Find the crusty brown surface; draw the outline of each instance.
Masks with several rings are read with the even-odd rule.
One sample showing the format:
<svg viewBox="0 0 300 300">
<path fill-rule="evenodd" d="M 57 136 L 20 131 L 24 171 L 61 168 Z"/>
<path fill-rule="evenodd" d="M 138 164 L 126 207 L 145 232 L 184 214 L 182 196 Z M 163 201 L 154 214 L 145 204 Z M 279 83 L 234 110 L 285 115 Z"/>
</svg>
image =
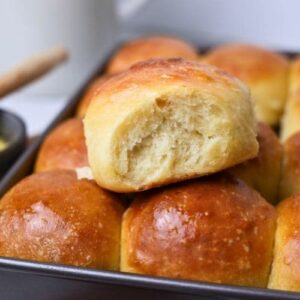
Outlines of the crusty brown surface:
<svg viewBox="0 0 300 300">
<path fill-rule="evenodd" d="M 289 158 L 287 163 L 287 167 L 289 167 L 293 166 L 294 172 L 295 172 L 294 175 L 300 175 L 300 132 L 295 134 L 285 143 L 285 148 L 284 146 L 285 152 L 285 156 Z"/>
<path fill-rule="evenodd" d="M 78 118 L 72 118 L 61 123 L 49 133 L 41 147 L 38 154 L 35 166 L 35 171 L 38 172 L 59 169 L 74 169 L 86 166 L 88 166 L 87 150 L 86 148 L 82 120 Z"/>
<path fill-rule="evenodd" d="M 281 172 L 282 147 L 278 138 L 274 131 L 265 123 L 259 122 L 258 125 L 258 132 L 257 139 L 259 146 L 258 156 L 252 159 L 246 161 L 230 169 L 229 172 L 240 178 L 256 190 L 268 201 L 274 205 L 278 200 L 278 188 Z"/>
<path fill-rule="evenodd" d="M 197 52 L 195 48 L 191 45 L 183 40 L 171 37 L 161 36 L 150 36 L 152 37 L 141 38 L 127 43 L 122 46 L 116 53 L 112 58 L 108 65 L 107 70 L 108 73 L 116 73 L 127 69 L 134 64 L 138 62 L 146 60 L 152 58 L 166 58 L 179 57 L 187 59 L 196 60 L 198 59 Z"/>
<path fill-rule="evenodd" d="M 173 59 L 152 59 L 135 65 L 128 70 L 114 76 L 103 84 L 91 104 L 84 119 L 85 135 L 87 144 L 89 160 L 94 177 L 98 184 L 104 188 L 117 192 L 132 192 L 139 191 L 162 185 L 216 172 L 257 156 L 258 146 L 255 138 L 256 134 L 256 129 L 251 99 L 247 87 L 239 80 L 225 72 L 213 66 L 175 58 Z M 231 133 L 226 135 L 231 140 L 227 149 L 216 155 L 216 150 L 210 161 L 210 165 L 192 172 L 187 170 L 186 174 L 176 174 L 172 169 L 164 171 L 149 183 L 138 183 L 127 180 L 123 174 L 119 175 L 116 165 L 116 141 L 121 139 L 131 127 L 138 127 L 139 123 L 135 119 L 140 118 L 147 121 L 147 113 L 161 104 L 160 99 L 175 99 L 174 103 L 190 102 L 196 98 L 199 106 L 209 102 L 207 109 L 214 105 L 217 116 L 209 119 L 208 127 L 226 118 L 226 125 L 220 129 Z M 215 164 L 216 159 L 222 159 L 222 162 Z M 205 130 L 200 134 L 206 135 Z"/>
<path fill-rule="evenodd" d="M 103 83 L 111 77 L 111 75 L 102 75 L 94 80 L 88 87 L 79 103 L 76 114 L 79 117 L 84 117 L 86 113 L 88 107 L 93 97 L 101 87 Z"/>
<path fill-rule="evenodd" d="M 236 88 L 236 84 L 240 86 L 241 82 L 227 72 L 215 67 L 179 58 L 172 58 L 168 59 L 151 59 L 135 64 L 131 68 L 111 77 L 109 81 L 104 82 L 101 88 L 95 96 L 95 102 L 98 98 L 106 96 L 107 100 L 106 102 L 111 102 L 110 96 L 122 91 L 124 89 L 128 87 L 138 87 L 139 85 L 158 88 L 168 84 L 179 83 L 183 81 L 187 86 L 193 86 L 201 83 L 203 86 L 208 84 L 219 83 L 223 84 L 229 88 Z"/>
<path fill-rule="evenodd" d="M 257 119 L 266 123 L 272 126 L 278 125 L 285 105 L 287 94 L 288 73 L 289 63 L 288 59 L 282 55 L 256 46 L 245 44 L 232 43 L 217 47 L 208 52 L 202 61 L 216 66 L 228 72 L 242 80 L 249 86 L 255 105 L 255 110 Z"/>
<path fill-rule="evenodd" d="M 272 269 L 268 286 L 269 288 L 293 291 L 300 291 L 300 213 L 300 196 L 299 194 L 285 200 L 280 203 L 277 209 L 278 213 L 277 226 L 275 238 L 274 258 L 272 266 Z"/>
<path fill-rule="evenodd" d="M 290 65 L 290 69 L 289 88 L 289 93 L 291 94 L 295 92 L 300 89 L 300 56 L 296 56 L 292 61 Z"/>
<path fill-rule="evenodd" d="M 121 270 L 130 272 L 230 284 L 263 287 L 267 284 L 269 269 L 272 258 L 272 249 L 276 215 L 274 208 L 270 205 L 253 190 L 240 180 L 230 176 L 217 175 L 212 177 L 195 180 L 140 194 L 124 214 L 122 226 L 122 241 Z"/>
<path fill-rule="evenodd" d="M 284 152 L 283 159 L 282 172 L 280 186 L 280 199 L 283 199 L 298 193 L 300 192 L 300 131 L 291 136 L 284 144 Z"/>
<path fill-rule="evenodd" d="M 290 67 L 288 87 L 288 95 L 287 99 L 284 113 L 281 124 L 281 128 L 280 135 L 283 142 L 285 141 L 294 134 L 300 131 L 300 55 L 291 61 Z"/>
<path fill-rule="evenodd" d="M 7 193 L 0 202 L 0 255 L 5 256 L 40 261 L 117 270 L 119 266 L 119 233 L 123 208 L 114 196 L 98 187 L 94 182 L 84 179 L 78 181 L 74 171 L 60 170 L 35 174 L 25 178 Z"/>
<path fill-rule="evenodd" d="M 284 142 L 290 137 L 294 134 L 300 131 L 300 80 L 298 84 L 298 89 L 295 88 L 294 92 L 289 94 L 286 105 L 284 114 L 282 119 L 280 137 L 281 135 L 281 140 Z"/>
<path fill-rule="evenodd" d="M 229 72 L 235 76 L 246 82 L 254 82 L 263 79 L 287 68 L 288 64 L 287 59 L 283 56 L 274 52 L 252 45 L 244 44 L 240 44 L 227 44 L 213 49 L 208 53 L 204 59 L 205 62 L 215 65 Z"/>
</svg>

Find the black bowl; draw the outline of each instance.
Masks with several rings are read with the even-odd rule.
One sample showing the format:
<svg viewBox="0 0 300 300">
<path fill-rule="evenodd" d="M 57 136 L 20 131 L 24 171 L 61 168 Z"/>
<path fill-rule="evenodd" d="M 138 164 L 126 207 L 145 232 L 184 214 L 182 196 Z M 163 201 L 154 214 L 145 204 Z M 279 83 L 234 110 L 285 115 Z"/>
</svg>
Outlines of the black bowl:
<svg viewBox="0 0 300 300">
<path fill-rule="evenodd" d="M 6 148 L 0 151 L 0 179 L 4 174 L 10 167 L 22 152 L 25 148 L 26 144 L 26 128 L 23 120 L 14 114 L 10 112 L 0 109 L 0 138 L 4 140 L 7 144 Z"/>
</svg>

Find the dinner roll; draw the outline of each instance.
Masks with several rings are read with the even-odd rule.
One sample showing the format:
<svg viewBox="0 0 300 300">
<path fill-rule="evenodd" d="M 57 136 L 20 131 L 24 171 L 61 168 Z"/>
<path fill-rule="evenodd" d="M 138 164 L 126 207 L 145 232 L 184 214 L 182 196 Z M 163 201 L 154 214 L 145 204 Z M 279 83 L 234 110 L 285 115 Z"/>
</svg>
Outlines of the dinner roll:
<svg viewBox="0 0 300 300">
<path fill-rule="evenodd" d="M 44 141 L 39 151 L 35 167 L 35 171 L 38 172 L 59 169 L 74 169 L 86 166 L 88 165 L 87 153 L 84 136 L 82 120 L 78 118 L 72 118 L 63 122 L 50 132 Z"/>
<path fill-rule="evenodd" d="M 268 287 L 274 289 L 294 291 L 300 291 L 300 213 L 300 195 L 298 194 L 282 201 L 279 205 L 277 210 L 278 214 L 276 234 L 275 236 L 274 257 Z"/>
<path fill-rule="evenodd" d="M 292 60 L 290 64 L 290 72 L 288 88 L 289 88 L 288 91 L 289 93 L 293 93 L 299 90 L 300 86 L 300 56 L 298 56 Z"/>
<path fill-rule="evenodd" d="M 89 161 L 94 177 L 100 186 L 116 192 L 134 192 L 198 176 L 216 172 L 256 156 L 258 151 L 258 145 L 256 139 L 256 126 L 249 92 L 245 85 L 237 79 L 212 66 L 179 59 L 154 59 L 134 65 L 131 69 L 113 77 L 102 86 L 89 107 L 84 122 Z"/>
<path fill-rule="evenodd" d="M 284 56 L 255 46 L 243 44 L 229 44 L 214 49 L 206 55 L 205 62 L 215 65 L 227 71 L 241 79 L 250 87 L 251 93 L 256 104 L 255 111 L 258 119 L 265 122 L 270 125 L 277 125 L 280 119 L 284 107 L 287 91 L 288 61 Z"/>
<path fill-rule="evenodd" d="M 233 177 L 221 175 L 199 179 L 143 193 L 139 195 L 124 214 L 122 223 L 121 254 L 121 271 L 177 278 L 247 286 L 263 287 L 267 285 L 269 270 L 272 258 L 272 250 L 275 225 L 275 210 L 255 191 L 240 180 Z"/>
<path fill-rule="evenodd" d="M 141 61 L 147 60 L 151 58 L 168 58 L 179 57 L 191 60 L 198 60 L 197 50 L 193 46 L 186 42 L 180 39 L 172 37 L 162 36 L 151 36 L 134 40 L 123 45 L 116 53 L 112 58 L 108 64 L 107 71 L 109 73 L 115 73 L 126 70 L 134 64 Z"/>
<path fill-rule="evenodd" d="M 108 80 L 111 76 L 109 75 L 102 75 L 94 80 L 87 89 L 84 94 L 78 105 L 76 115 L 79 117 L 84 117 L 86 113 L 88 107 L 90 103 L 92 98 L 96 92 L 100 89 L 103 83 Z"/>
<path fill-rule="evenodd" d="M 272 129 L 264 123 L 260 122 L 258 124 L 258 134 L 257 139 L 259 146 L 258 156 L 252 159 L 246 161 L 228 170 L 233 174 L 242 179 L 253 188 L 260 192 L 261 195 L 272 204 L 276 203 L 278 199 L 278 189 L 281 172 L 282 148 L 278 138 Z"/>
<path fill-rule="evenodd" d="M 279 196 L 280 194 L 280 199 L 283 199 L 300 192 L 300 131 L 291 136 L 284 144 L 284 149 L 282 169 L 282 173 L 281 178 Z"/>
<path fill-rule="evenodd" d="M 281 138 L 284 142 L 286 140 L 296 132 L 300 131 L 300 56 L 294 60 L 291 64 L 289 82 L 289 93 L 285 109 L 284 115 L 282 119 L 281 134 Z"/>
<path fill-rule="evenodd" d="M 123 207 L 113 195 L 97 186 L 95 182 L 86 179 L 78 180 L 75 171 L 67 170 L 55 170 L 29 176 L 21 181 L 4 196 L 0 203 L 0 256 L 5 256 L 44 262 L 50 262 L 115 270 L 119 269 L 120 233 L 121 219 Z"/>
</svg>

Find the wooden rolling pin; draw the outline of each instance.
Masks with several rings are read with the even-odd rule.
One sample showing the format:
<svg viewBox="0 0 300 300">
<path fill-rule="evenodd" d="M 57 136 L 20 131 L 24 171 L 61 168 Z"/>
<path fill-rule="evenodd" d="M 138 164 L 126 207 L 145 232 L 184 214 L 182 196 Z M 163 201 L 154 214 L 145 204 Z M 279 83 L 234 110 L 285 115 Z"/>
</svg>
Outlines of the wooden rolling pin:
<svg viewBox="0 0 300 300">
<path fill-rule="evenodd" d="M 1 75 L 0 76 L 0 98 L 20 88 L 44 75 L 57 66 L 68 59 L 68 53 L 66 49 L 62 47 L 55 47 L 57 48 L 50 49 L 40 54 L 35 55 L 31 57 L 7 72 Z"/>
</svg>

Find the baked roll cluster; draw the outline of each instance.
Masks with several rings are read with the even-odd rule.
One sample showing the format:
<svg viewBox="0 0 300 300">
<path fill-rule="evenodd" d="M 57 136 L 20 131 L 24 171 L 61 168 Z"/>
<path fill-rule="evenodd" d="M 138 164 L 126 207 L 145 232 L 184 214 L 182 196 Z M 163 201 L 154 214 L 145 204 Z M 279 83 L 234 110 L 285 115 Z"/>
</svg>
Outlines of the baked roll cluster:
<svg viewBox="0 0 300 300">
<path fill-rule="evenodd" d="M 207 52 L 199 62 L 197 50 L 193 45 L 173 37 L 154 36 L 140 39 L 124 44 L 108 62 L 106 72 L 93 81 L 80 100 L 75 117 L 65 121 L 51 131 L 40 148 L 34 168 L 35 173 L 22 180 L 5 195 L 0 203 L 0 255 L 4 256 L 158 276 L 247 286 L 300 291 L 300 217 L 300 131 L 300 116 L 297 109 L 297 96 L 299 92 L 299 58 L 292 61 L 288 80 L 289 60 L 284 56 L 253 45 L 234 44 L 217 47 Z M 281 123 L 281 142 L 274 130 Z"/>
</svg>

